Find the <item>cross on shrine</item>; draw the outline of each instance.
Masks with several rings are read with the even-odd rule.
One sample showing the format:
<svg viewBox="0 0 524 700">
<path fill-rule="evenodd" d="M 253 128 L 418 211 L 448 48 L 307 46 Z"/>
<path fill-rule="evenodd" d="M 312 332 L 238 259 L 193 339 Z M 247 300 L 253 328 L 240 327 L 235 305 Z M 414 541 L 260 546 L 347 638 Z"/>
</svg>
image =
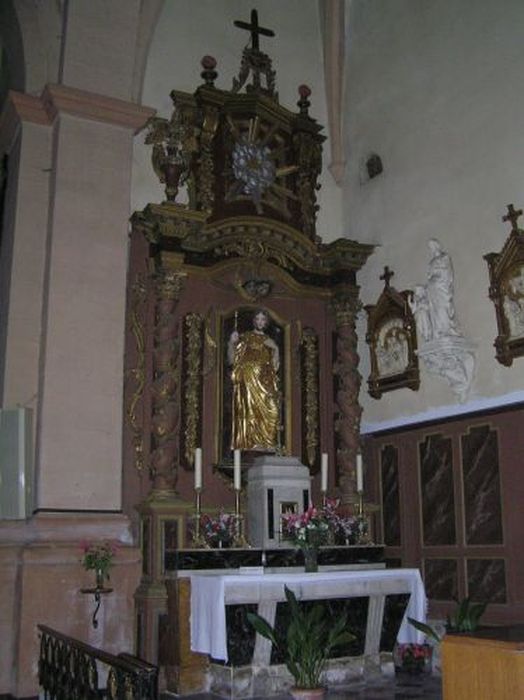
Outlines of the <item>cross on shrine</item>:
<svg viewBox="0 0 524 700">
<path fill-rule="evenodd" d="M 518 232 L 519 230 L 517 223 L 518 218 L 523 214 L 523 210 L 519 209 L 520 210 L 515 210 L 513 204 L 509 204 L 511 205 L 507 205 L 508 214 L 502 217 L 502 221 L 505 222 L 510 221 L 512 226 L 512 231 Z"/>
<path fill-rule="evenodd" d="M 379 279 L 384 280 L 385 284 L 385 288 L 389 288 L 390 283 L 390 279 L 394 276 L 394 272 L 389 270 L 389 266 L 385 266 L 383 275 L 380 276 Z"/>
<path fill-rule="evenodd" d="M 258 51 L 259 49 L 259 35 L 271 37 L 275 36 L 274 31 L 259 26 L 258 21 L 258 15 L 257 10 L 253 9 L 251 12 L 251 23 L 240 21 L 234 21 L 234 25 L 240 28 L 245 29 L 251 33 L 252 49 Z"/>
</svg>

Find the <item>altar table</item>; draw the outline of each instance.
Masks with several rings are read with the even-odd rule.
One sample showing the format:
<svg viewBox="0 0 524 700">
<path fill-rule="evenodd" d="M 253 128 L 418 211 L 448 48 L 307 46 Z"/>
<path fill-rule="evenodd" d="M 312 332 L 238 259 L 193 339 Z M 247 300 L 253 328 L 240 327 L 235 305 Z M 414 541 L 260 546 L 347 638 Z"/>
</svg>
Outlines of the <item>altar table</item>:
<svg viewBox="0 0 524 700">
<path fill-rule="evenodd" d="M 427 602 L 423 583 L 418 569 L 389 569 L 385 570 L 336 571 L 313 573 L 256 574 L 232 574 L 200 573 L 191 575 L 191 649 L 196 652 L 209 654 L 216 659 L 228 661 L 225 605 L 231 604 L 258 604 L 258 611 L 269 623 L 273 625 L 277 603 L 286 601 L 284 590 L 285 585 L 294 592 L 298 600 L 369 597 L 365 650 L 365 654 L 378 653 L 382 626 L 385 597 L 389 595 L 410 593 L 410 598 L 396 640 L 401 643 L 411 642 L 422 643 L 425 637 L 408 623 L 407 616 L 425 622 Z M 271 643 L 257 634 L 253 663 L 270 665 Z"/>
</svg>

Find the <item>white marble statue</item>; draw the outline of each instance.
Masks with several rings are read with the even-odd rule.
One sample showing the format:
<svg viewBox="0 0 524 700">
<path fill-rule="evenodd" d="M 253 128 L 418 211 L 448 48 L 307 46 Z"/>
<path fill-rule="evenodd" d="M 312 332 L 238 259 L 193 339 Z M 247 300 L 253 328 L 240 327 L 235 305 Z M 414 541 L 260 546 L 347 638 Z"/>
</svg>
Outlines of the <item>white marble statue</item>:
<svg viewBox="0 0 524 700">
<path fill-rule="evenodd" d="M 437 239 L 431 238 L 428 244 L 430 255 L 427 273 L 427 281 L 425 285 L 415 285 L 410 302 L 411 309 L 415 318 L 418 340 L 418 355 L 422 359 L 427 370 L 444 378 L 461 402 L 467 398 L 473 377 L 476 363 L 475 346 L 463 334 L 457 321 L 454 303 L 454 274 L 451 258 Z"/>
</svg>

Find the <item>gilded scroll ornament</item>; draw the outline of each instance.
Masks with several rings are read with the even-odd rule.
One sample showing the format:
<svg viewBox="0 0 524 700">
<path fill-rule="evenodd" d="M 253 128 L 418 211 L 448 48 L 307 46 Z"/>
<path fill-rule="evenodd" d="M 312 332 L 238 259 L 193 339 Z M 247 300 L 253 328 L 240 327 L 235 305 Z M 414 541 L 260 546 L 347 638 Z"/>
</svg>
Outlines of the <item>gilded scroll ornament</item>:
<svg viewBox="0 0 524 700">
<path fill-rule="evenodd" d="M 193 464 L 195 450 L 199 445 L 199 438 L 200 417 L 202 412 L 201 399 L 202 382 L 203 324 L 203 317 L 197 313 L 188 313 L 184 319 L 184 365 L 185 369 L 184 378 L 184 457 L 187 464 Z"/>
<path fill-rule="evenodd" d="M 214 162 L 214 141 L 219 121 L 219 112 L 216 107 L 206 106 L 203 121 L 200 140 L 200 150 L 198 158 L 199 166 L 198 191 L 199 206 L 202 210 L 210 212 L 214 204 L 214 189 L 215 185 Z"/>
<path fill-rule="evenodd" d="M 153 145 L 152 154 L 152 161 L 153 167 L 161 183 L 165 184 L 166 199 L 170 202 L 174 202 L 178 194 L 179 187 L 187 182 L 192 174 L 191 169 L 192 158 L 198 149 L 197 137 L 199 132 L 196 122 L 196 109 L 190 97 L 172 90 L 171 97 L 174 107 L 170 120 L 154 116 L 148 123 L 148 132 L 144 143 Z M 194 189 L 192 183 L 188 183 L 189 194 Z"/>
<path fill-rule="evenodd" d="M 313 329 L 305 328 L 302 339 L 303 355 L 303 386 L 305 433 L 305 442 L 307 462 L 310 467 L 314 465 L 317 460 L 319 443 L 319 383 L 318 379 L 319 365 L 318 337 Z"/>
<path fill-rule="evenodd" d="M 139 423 L 137 412 L 137 405 L 142 397 L 145 384 L 145 335 L 141 316 L 146 298 L 146 286 L 141 276 L 138 275 L 132 287 L 130 317 L 129 326 L 135 340 L 136 358 L 136 366 L 126 372 L 135 381 L 135 388 L 128 406 L 126 413 L 132 433 L 132 441 L 134 453 L 134 463 L 137 470 L 141 472 L 144 466 L 143 443 L 142 427 Z"/>
</svg>

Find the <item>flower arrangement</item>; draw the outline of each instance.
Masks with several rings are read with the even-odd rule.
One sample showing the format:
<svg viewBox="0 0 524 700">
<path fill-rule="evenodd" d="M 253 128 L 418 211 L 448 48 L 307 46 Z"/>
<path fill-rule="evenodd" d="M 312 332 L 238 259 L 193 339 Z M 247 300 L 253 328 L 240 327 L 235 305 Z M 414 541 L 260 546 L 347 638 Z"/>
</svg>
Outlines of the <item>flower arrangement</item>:
<svg viewBox="0 0 524 700">
<path fill-rule="evenodd" d="M 362 523 L 357 516 L 338 513 L 340 503 L 339 499 L 331 499 L 327 498 L 323 509 L 331 531 L 333 536 L 333 540 L 335 544 L 343 544 L 347 545 L 356 544 L 362 532 Z"/>
<path fill-rule="evenodd" d="M 359 535 L 359 519 L 353 516 L 343 515 L 338 512 L 339 503 L 338 499 L 326 499 L 324 506 L 318 509 L 312 505 L 301 514 L 290 513 L 282 516 L 282 538 L 290 541 L 297 547 L 304 549 L 312 547 L 316 547 L 330 543 L 352 544 L 356 543 Z"/>
<path fill-rule="evenodd" d="M 317 547 L 328 542 L 330 531 L 330 526 L 323 510 L 310 505 L 308 509 L 302 513 L 298 514 L 294 513 L 284 514 L 282 517 L 282 535 L 283 539 L 290 540 L 297 547 L 304 549 L 312 547 Z"/>
<path fill-rule="evenodd" d="M 417 674 L 431 671 L 432 655 L 432 647 L 428 644 L 405 643 L 403 644 L 397 644 L 394 653 L 395 670 L 406 672 L 412 674 Z"/>
<path fill-rule="evenodd" d="M 103 585 L 104 581 L 109 579 L 109 570 L 112 565 L 112 561 L 117 551 L 117 547 L 116 543 L 106 540 L 98 542 L 89 542 L 85 541 L 81 543 L 83 554 L 82 564 L 86 570 L 95 570 L 97 578 L 97 585 Z"/>
<path fill-rule="evenodd" d="M 202 535 L 207 545 L 213 547 L 219 547 L 225 545 L 230 547 L 237 534 L 237 517 L 233 514 L 228 514 L 221 511 L 216 518 L 206 514 L 203 514 L 200 519 L 200 526 Z"/>
</svg>

